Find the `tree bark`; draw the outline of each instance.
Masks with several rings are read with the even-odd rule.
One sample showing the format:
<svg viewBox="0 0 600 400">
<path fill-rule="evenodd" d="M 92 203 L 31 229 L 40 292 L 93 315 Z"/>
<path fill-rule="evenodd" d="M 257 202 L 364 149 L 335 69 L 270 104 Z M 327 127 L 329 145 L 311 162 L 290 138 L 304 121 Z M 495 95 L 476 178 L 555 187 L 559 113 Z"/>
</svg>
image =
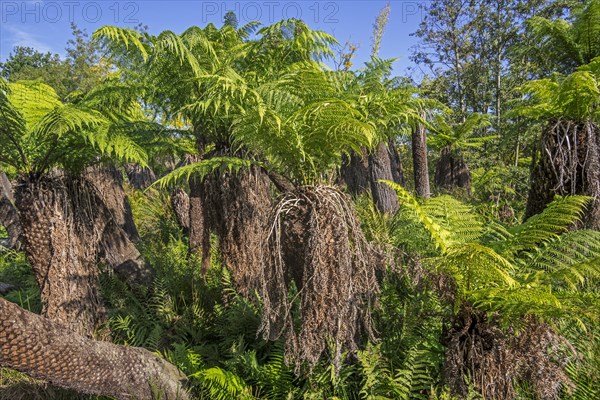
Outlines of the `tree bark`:
<svg viewBox="0 0 600 400">
<path fill-rule="evenodd" d="M 156 177 L 155 173 L 149 167 L 143 168 L 137 164 L 126 164 L 125 167 L 126 174 L 130 185 L 135 189 L 139 190 L 143 190 L 147 188 L 156 181 Z"/>
<path fill-rule="evenodd" d="M 358 154 L 353 151 L 348 157 L 343 160 L 340 172 L 341 179 L 346 185 L 348 192 L 353 195 L 359 195 L 371 189 L 370 181 L 371 177 L 369 171 L 369 157 L 366 149 L 362 149 L 362 154 Z"/>
<path fill-rule="evenodd" d="M 190 209 L 190 248 L 201 249 L 204 261 L 210 259 L 210 234 L 214 233 L 219 240 L 219 249 L 223 263 L 230 269 L 235 285 L 242 293 L 246 293 L 262 266 L 262 242 L 267 225 L 271 206 L 270 179 L 261 168 L 253 167 L 249 170 L 243 170 L 236 173 L 215 173 L 208 176 L 200 183 L 195 182 L 191 184 Z M 208 261 L 204 268 L 208 268 Z"/>
<path fill-rule="evenodd" d="M 111 165 L 98 165 L 96 166 L 88 167 L 84 173 L 84 178 L 90 182 L 95 189 L 97 194 L 107 208 L 111 215 L 113 220 L 117 223 L 119 227 L 125 231 L 131 241 L 136 242 L 140 240 L 139 234 L 133 218 L 133 214 L 129 200 L 123 188 L 123 179 L 120 171 L 115 167 Z"/>
<path fill-rule="evenodd" d="M 103 231 L 110 217 L 102 211 L 102 204 L 86 180 L 68 177 L 44 175 L 40 177 L 32 176 L 22 176 L 16 190 L 16 203 L 22 226 L 24 248 L 40 289 L 43 304 L 42 315 L 65 325 L 82 336 L 92 337 L 96 328 L 106 320 L 106 313 L 101 301 L 96 260 Z"/>
<path fill-rule="evenodd" d="M 415 188 L 417 195 L 423 198 L 428 199 L 430 196 L 430 191 L 429 176 L 427 155 L 426 132 L 425 125 L 419 124 L 412 134 L 412 148 L 414 172 Z"/>
<path fill-rule="evenodd" d="M 57 386 L 74 390 L 81 393 L 108 396 L 112 396 L 118 399 L 180 399 L 185 400 L 189 398 L 182 385 L 185 377 L 172 365 L 144 349 L 91 340 L 70 330 L 67 326 L 47 319 L 22 309 L 0 297 L 0 364 L 22 372 L 34 378 L 45 380 Z"/>
<path fill-rule="evenodd" d="M 586 227 L 594 229 L 600 229 L 600 129 L 595 123 L 588 121 L 581 123 L 568 120 L 550 121 L 544 130 L 541 141 L 540 150 L 531 172 L 531 181 L 525 216 L 527 218 L 539 213 L 552 201 L 555 195 L 586 195 L 594 198 L 582 219 Z"/>
<path fill-rule="evenodd" d="M 183 229 L 184 233 L 189 234 L 190 226 L 190 215 L 189 211 L 190 207 L 190 198 L 188 194 L 181 188 L 176 188 L 171 194 L 170 199 L 172 208 L 176 219 L 179 226 Z"/>
<path fill-rule="evenodd" d="M 395 191 L 387 185 L 378 181 L 380 180 L 388 180 L 397 182 L 398 176 L 398 171 L 395 175 L 393 170 L 397 170 L 397 165 L 393 165 L 394 159 L 391 152 L 396 150 L 393 143 L 387 142 L 382 142 L 377 147 L 372 154 L 370 154 L 368 159 L 369 165 L 370 186 L 373 199 L 378 209 L 383 213 L 392 214 L 398 209 L 399 205 L 398 199 Z"/>
<path fill-rule="evenodd" d="M 398 200 L 395 192 L 385 184 L 378 183 L 379 180 L 390 180 L 402 185 L 405 184 L 401 161 L 393 139 L 379 144 L 371 154 L 367 154 L 365 149 L 361 155 L 353 153 L 343 163 L 340 172 L 341 181 L 346 184 L 348 192 L 353 195 L 359 195 L 366 192 L 370 192 L 376 205 L 381 212 L 393 214 L 398 208 Z"/>
<path fill-rule="evenodd" d="M 443 190 L 452 190 L 458 188 L 463 189 L 469 196 L 471 193 L 471 175 L 468 167 L 462 158 L 452 152 L 452 151 L 449 147 L 445 147 L 441 152 L 440 157 L 437 162 L 434 180 L 436 188 Z"/>
</svg>

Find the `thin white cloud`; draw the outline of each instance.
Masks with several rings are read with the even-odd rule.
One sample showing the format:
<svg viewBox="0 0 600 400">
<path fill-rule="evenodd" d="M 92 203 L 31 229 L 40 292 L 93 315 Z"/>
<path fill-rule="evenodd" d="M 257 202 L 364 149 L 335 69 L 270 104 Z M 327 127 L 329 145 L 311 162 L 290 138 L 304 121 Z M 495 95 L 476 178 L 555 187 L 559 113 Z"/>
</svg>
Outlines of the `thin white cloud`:
<svg viewBox="0 0 600 400">
<path fill-rule="evenodd" d="M 13 25 L 5 24 L 2 29 L 10 33 L 10 35 L 7 39 L 11 46 L 11 49 L 17 46 L 22 46 L 31 47 L 39 51 L 44 53 L 48 52 L 52 52 L 52 47 L 42 41 L 35 35 L 25 30 Z"/>
</svg>

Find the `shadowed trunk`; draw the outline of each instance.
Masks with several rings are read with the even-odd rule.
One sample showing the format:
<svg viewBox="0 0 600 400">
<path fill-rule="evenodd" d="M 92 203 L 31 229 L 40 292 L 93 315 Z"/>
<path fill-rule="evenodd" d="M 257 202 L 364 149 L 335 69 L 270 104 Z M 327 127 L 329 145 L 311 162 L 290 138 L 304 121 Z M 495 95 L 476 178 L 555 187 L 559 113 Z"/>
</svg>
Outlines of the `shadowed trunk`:
<svg viewBox="0 0 600 400">
<path fill-rule="evenodd" d="M 178 224 L 183 229 L 184 233 L 189 234 L 190 228 L 190 198 L 188 194 L 181 188 L 176 188 L 171 194 L 170 200 L 173 211 Z"/>
<path fill-rule="evenodd" d="M 471 195 L 471 175 L 468 167 L 460 155 L 454 154 L 449 146 L 442 149 L 440 157 L 436 164 L 436 168 L 434 180 L 436 188 L 443 190 L 450 190 L 458 188 L 465 190 L 467 194 Z"/>
<path fill-rule="evenodd" d="M 140 239 L 133 217 L 131 206 L 123 188 L 122 174 L 115 166 L 94 166 L 86 169 L 84 179 L 89 182 L 102 202 L 104 208 L 110 219 L 105 226 L 100 245 L 100 258 L 114 269 L 118 276 L 130 285 L 147 286 L 152 283 L 153 272 L 150 266 L 146 263 L 141 254 L 137 249 L 134 243 Z"/>
<path fill-rule="evenodd" d="M 4 226 L 8 234 L 8 243 L 11 248 L 15 248 L 18 247 L 21 234 L 21 227 L 18 212 L 14 205 L 14 199 L 12 187 L 7 177 L 4 173 L 0 173 L 0 225 Z"/>
<path fill-rule="evenodd" d="M 398 202 L 396 194 L 390 187 L 384 184 L 378 183 L 379 180 L 389 180 L 404 185 L 404 179 L 401 161 L 395 145 L 393 141 L 381 142 L 374 151 L 370 154 L 363 150 L 362 156 L 354 153 L 343 163 L 340 171 L 341 179 L 346 185 L 349 193 L 357 195 L 370 191 L 373 199 L 379 210 L 386 213 L 392 213 L 396 211 L 398 207 Z"/>
<path fill-rule="evenodd" d="M 150 168 L 146 167 L 144 168 L 137 164 L 126 164 L 125 169 L 129 184 L 135 189 L 139 190 L 143 190 L 147 188 L 156 181 L 156 176 L 154 172 Z"/>
<path fill-rule="evenodd" d="M 349 157 L 343 160 L 340 172 L 341 178 L 346 185 L 349 193 L 353 195 L 359 195 L 371 189 L 370 181 L 371 177 L 369 171 L 369 157 L 367 152 L 364 148 L 361 155 L 354 152 L 351 153 Z"/>
<path fill-rule="evenodd" d="M 382 180 L 388 180 L 402 184 L 403 178 L 400 173 L 399 166 L 402 165 L 398 163 L 399 159 L 395 146 L 392 141 L 380 143 L 373 153 L 369 155 L 369 166 L 371 193 L 374 201 L 380 211 L 385 213 L 392 214 L 397 210 L 399 205 L 396 193 L 390 186 L 377 181 Z"/>
<path fill-rule="evenodd" d="M 108 165 L 95 166 L 88 167 L 84 173 L 84 178 L 90 182 L 95 189 L 97 194 L 107 208 L 111 215 L 113 220 L 117 223 L 119 227 L 125 231 L 131 241 L 138 242 L 140 239 L 133 217 L 131 206 L 123 188 L 123 181 L 121 172 L 116 167 Z"/>
<path fill-rule="evenodd" d="M 75 332 L 88 337 L 93 336 L 95 329 L 106 320 L 106 313 L 101 301 L 96 263 L 99 245 L 104 230 L 110 218 L 103 210 L 102 203 L 88 183 L 83 179 L 61 176 L 23 176 L 16 187 L 16 203 L 22 224 L 24 248 L 40 289 L 43 304 L 42 315 L 66 325 Z"/>
<path fill-rule="evenodd" d="M 117 345 L 111 343 L 91 340 L 73 332 L 66 326 L 21 309 L 16 305 L 0 298 L 0 365 L 20 371 L 34 378 L 45 380 L 57 386 L 74 390 L 81 393 L 110 396 L 120 399 L 189 399 L 181 384 L 185 377 L 172 365 L 144 349 Z"/>
<path fill-rule="evenodd" d="M 531 174 L 531 181 L 525 216 L 527 218 L 539 213 L 552 201 L 555 195 L 586 195 L 594 198 L 582 220 L 586 226 L 593 229 L 600 229 L 600 145 L 599 128 L 595 123 L 588 121 L 582 123 L 566 120 L 559 120 L 550 122 L 545 128 L 542 137 L 540 150 L 534 162 Z"/>
<path fill-rule="evenodd" d="M 419 124 L 417 128 L 413 130 L 412 137 L 412 148 L 414 171 L 415 188 L 416 194 L 420 197 L 427 199 L 430 197 L 430 191 L 429 176 L 427 155 L 426 132 L 425 125 Z"/>
</svg>

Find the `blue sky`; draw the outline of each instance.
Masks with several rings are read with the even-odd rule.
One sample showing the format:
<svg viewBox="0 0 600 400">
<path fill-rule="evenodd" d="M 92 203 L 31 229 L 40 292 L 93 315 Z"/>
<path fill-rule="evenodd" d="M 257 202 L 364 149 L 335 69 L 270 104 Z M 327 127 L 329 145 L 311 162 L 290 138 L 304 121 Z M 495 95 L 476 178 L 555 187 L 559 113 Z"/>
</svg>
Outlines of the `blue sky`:
<svg viewBox="0 0 600 400">
<path fill-rule="evenodd" d="M 15 45 L 31 46 L 41 51 L 49 51 L 63 55 L 66 43 L 70 36 L 70 21 L 74 22 L 91 33 L 96 29 L 107 24 L 133 27 L 140 22 L 148 26 L 152 34 L 167 29 L 180 32 L 193 25 L 203 26 L 210 22 L 221 25 L 222 17 L 229 10 L 235 11 L 241 24 L 256 20 L 266 24 L 293 17 L 302 18 L 313 28 L 323 30 L 333 35 L 342 43 L 348 40 L 360 46 L 355 59 L 355 65 L 359 65 L 369 58 L 373 23 L 379 11 L 388 2 L 359 0 L 343 1 L 274 1 L 207 1 L 191 0 L 97 1 L 0 0 L 0 60 L 5 60 Z M 427 1 L 397 0 L 392 2 L 389 23 L 382 41 L 380 56 L 386 58 L 400 58 L 395 65 L 395 74 L 406 74 L 406 68 L 413 65 L 409 60 L 410 50 L 417 40 L 408 35 L 416 30 L 422 18 L 421 6 L 426 5 Z"/>
</svg>

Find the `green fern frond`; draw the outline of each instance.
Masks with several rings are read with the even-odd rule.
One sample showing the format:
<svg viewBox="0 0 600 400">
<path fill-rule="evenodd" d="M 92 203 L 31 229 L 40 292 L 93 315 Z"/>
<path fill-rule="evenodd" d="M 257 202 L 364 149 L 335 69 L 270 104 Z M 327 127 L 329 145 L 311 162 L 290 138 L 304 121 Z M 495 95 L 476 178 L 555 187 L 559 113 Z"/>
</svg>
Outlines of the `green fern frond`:
<svg viewBox="0 0 600 400">
<path fill-rule="evenodd" d="M 214 157 L 199 162 L 180 167 L 156 181 L 152 186 L 157 185 L 164 187 L 180 182 L 189 180 L 192 175 L 197 178 L 202 180 L 208 175 L 216 171 L 236 173 L 243 168 L 249 168 L 253 165 L 260 165 L 260 163 L 251 160 L 234 157 Z"/>
</svg>

